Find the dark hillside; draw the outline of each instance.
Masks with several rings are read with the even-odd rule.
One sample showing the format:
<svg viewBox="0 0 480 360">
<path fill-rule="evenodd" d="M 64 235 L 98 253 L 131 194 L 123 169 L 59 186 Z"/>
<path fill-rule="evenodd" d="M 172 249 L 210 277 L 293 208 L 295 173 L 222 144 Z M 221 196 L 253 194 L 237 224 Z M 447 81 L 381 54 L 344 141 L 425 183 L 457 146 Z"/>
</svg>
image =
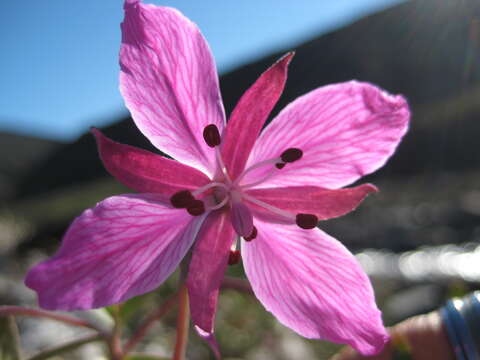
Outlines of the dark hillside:
<svg viewBox="0 0 480 360">
<path fill-rule="evenodd" d="M 480 163 L 480 153 L 477 149 L 477 139 L 480 132 L 480 32 L 480 3 L 476 0 L 419 0 L 408 2 L 358 21 L 342 29 L 313 39 L 296 47 L 296 55 L 291 65 L 286 90 L 273 114 L 297 97 L 321 85 L 353 79 L 373 82 L 392 92 L 404 94 L 409 100 L 414 114 L 412 128 L 395 157 L 380 174 L 408 175 L 428 171 L 439 172 L 470 169 Z M 73 144 L 64 146 L 44 162 L 35 167 L 18 188 L 18 197 L 24 197 L 56 188 L 69 186 L 75 183 L 89 181 L 106 175 L 98 159 L 92 136 L 86 135 Z M 228 114 L 245 89 L 252 84 L 258 75 L 289 49 L 285 49 L 222 76 L 221 83 L 226 109 Z M 115 140 L 143 147 L 152 148 L 135 128 L 130 119 L 126 118 L 104 130 Z"/>
<path fill-rule="evenodd" d="M 7 200 L 13 196 L 16 185 L 31 169 L 35 169 L 42 166 L 46 161 L 47 163 L 51 160 L 46 160 L 51 153 L 65 145 L 56 142 L 28 136 L 24 136 L 5 132 L 0 132 L 0 154 L 2 160 L 0 162 L 0 202 Z"/>
</svg>

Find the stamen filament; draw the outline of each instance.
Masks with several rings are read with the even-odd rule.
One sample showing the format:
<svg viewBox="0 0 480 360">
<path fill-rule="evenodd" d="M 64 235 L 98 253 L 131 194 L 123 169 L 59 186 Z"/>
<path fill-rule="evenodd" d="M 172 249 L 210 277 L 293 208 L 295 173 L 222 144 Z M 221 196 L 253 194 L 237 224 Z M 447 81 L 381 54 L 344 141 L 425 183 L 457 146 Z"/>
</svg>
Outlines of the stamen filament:
<svg viewBox="0 0 480 360">
<path fill-rule="evenodd" d="M 214 206 L 210 207 L 207 208 L 207 211 L 211 211 L 216 210 L 221 208 L 225 205 L 226 205 L 229 200 L 229 196 L 225 196 L 225 197 L 221 202 Z"/>
<path fill-rule="evenodd" d="M 266 165 L 272 164 L 276 165 L 274 164 L 281 162 L 281 158 L 279 157 L 276 158 L 267 160 L 266 160 L 259 162 L 251 166 L 242 172 L 235 181 L 234 184 L 234 185 L 238 185 L 238 184 L 242 179 L 245 175 L 253 170 Z"/>
<path fill-rule="evenodd" d="M 259 180 L 255 182 L 243 185 L 240 186 L 241 189 L 246 189 L 254 187 L 262 183 L 274 175 L 275 175 L 275 172 L 273 171 L 271 172 L 269 172 L 266 176 Z"/>
<path fill-rule="evenodd" d="M 233 243 L 232 242 L 231 251 L 239 250 L 240 248 L 240 238 L 241 237 L 237 236 L 236 237 Z"/>
<path fill-rule="evenodd" d="M 209 189 L 215 187 L 221 187 L 228 191 L 228 187 L 224 184 L 219 182 L 212 182 L 192 192 L 192 195 L 195 196 L 199 195 Z"/>
<path fill-rule="evenodd" d="M 232 181 L 229 175 L 228 174 L 227 170 L 223 161 L 219 147 L 217 146 L 215 149 L 216 158 L 219 166 L 229 185 L 233 184 L 232 183 Z"/>
<path fill-rule="evenodd" d="M 243 193 L 242 192 L 242 197 L 246 200 L 251 202 L 274 213 L 287 219 L 295 221 L 296 217 L 296 214 L 293 214 L 289 212 L 282 210 L 269 204 L 255 198 L 247 194 Z"/>
</svg>

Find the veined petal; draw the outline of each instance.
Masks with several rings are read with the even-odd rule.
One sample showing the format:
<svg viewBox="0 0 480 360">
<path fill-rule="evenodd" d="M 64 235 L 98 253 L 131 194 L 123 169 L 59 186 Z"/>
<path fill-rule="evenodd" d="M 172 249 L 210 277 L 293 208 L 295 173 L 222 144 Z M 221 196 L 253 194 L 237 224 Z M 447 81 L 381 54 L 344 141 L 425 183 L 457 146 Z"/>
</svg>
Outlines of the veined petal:
<svg viewBox="0 0 480 360">
<path fill-rule="evenodd" d="M 184 210 L 173 209 L 157 200 L 156 196 L 151 194 L 114 196 L 99 203 L 93 208 L 87 210 L 73 222 L 63 239 L 61 247 L 53 257 L 37 265 L 30 270 L 25 281 L 26 285 L 38 293 L 40 307 L 55 310 L 68 310 L 98 308 L 120 302 L 155 289 L 173 272 L 192 244 L 205 217 L 192 217 Z"/>
<path fill-rule="evenodd" d="M 287 164 L 281 171 L 277 171 L 258 187 L 289 186 L 297 186 L 318 184 L 329 189 L 339 188 L 352 183 L 359 178 L 380 168 L 393 153 L 403 136 L 407 131 L 410 114 L 406 100 L 401 96 L 391 95 L 370 84 L 353 81 L 319 88 L 297 99 L 286 107 L 267 127 L 261 134 L 252 151 L 247 166 L 268 159 L 277 157 L 287 148 L 297 148 L 303 150 L 303 157 L 296 162 Z M 242 183 L 249 183 L 265 176 L 266 172 L 272 170 L 265 167 L 248 174 Z"/>
<path fill-rule="evenodd" d="M 280 322 L 307 338 L 325 339 L 333 342 L 349 344 L 365 355 L 375 354 L 381 350 L 388 339 L 387 333 L 382 323 L 380 311 L 376 307 L 373 291 L 368 278 L 350 252 L 336 240 L 318 229 L 303 230 L 293 226 L 266 223 L 256 218 L 257 237 L 250 242 L 242 242 L 242 255 L 245 271 L 255 294 L 268 311 L 272 312 Z"/>
<path fill-rule="evenodd" d="M 198 170 L 183 164 L 177 161 L 168 159 L 164 157 L 139 148 L 115 142 L 105 136 L 97 129 L 93 129 L 92 131 L 96 138 L 100 157 L 106 169 L 123 184 L 134 190 L 145 193 L 154 193 L 164 195 L 168 197 L 177 192 L 183 190 L 192 190 L 200 187 L 206 184 L 210 181 L 207 176 Z"/>
<path fill-rule="evenodd" d="M 253 229 L 253 217 L 251 212 L 247 206 L 243 202 L 235 202 L 231 204 L 230 214 L 231 218 L 231 223 L 234 229 L 239 236 L 247 237 L 252 233 Z"/>
<path fill-rule="evenodd" d="M 246 194 L 256 199 L 275 207 L 293 214 L 303 213 L 316 215 L 319 220 L 324 220 L 341 216 L 355 209 L 363 200 L 368 194 L 378 191 L 376 187 L 370 184 L 364 184 L 352 188 L 348 188 L 331 190 L 312 186 L 286 187 L 277 188 L 255 189 L 246 191 Z M 272 212 L 253 203 L 248 204 L 257 215 L 265 214 L 267 219 L 275 215 Z"/>
<path fill-rule="evenodd" d="M 196 25 L 175 9 L 142 4 L 138 1 L 125 1 L 125 18 L 122 24 L 122 43 L 120 53 L 121 72 L 120 77 L 120 90 L 136 124 L 145 136 L 158 148 L 175 159 L 213 175 L 215 168 L 215 153 L 204 143 L 203 130 L 208 124 L 215 124 L 221 132 L 225 122 L 224 110 L 219 91 L 218 78 L 214 61 L 208 45 Z"/>
<path fill-rule="evenodd" d="M 213 211 L 206 219 L 197 237 L 193 251 L 188 273 L 187 284 L 189 294 L 192 322 L 204 332 L 199 331 L 204 338 L 212 338 L 214 327 L 214 320 L 218 296 L 219 288 L 223 279 L 228 260 L 229 253 L 234 237 L 234 231 L 231 225 L 228 213 L 223 211 Z"/>
<path fill-rule="evenodd" d="M 262 74 L 257 80 L 243 95 L 234 109 L 229 120 L 225 130 L 224 141 L 222 148 L 222 154 L 225 165 L 231 177 L 235 179 L 244 169 L 252 148 L 267 118 L 283 91 L 287 76 L 287 67 L 295 53 L 288 53 Z"/>
</svg>

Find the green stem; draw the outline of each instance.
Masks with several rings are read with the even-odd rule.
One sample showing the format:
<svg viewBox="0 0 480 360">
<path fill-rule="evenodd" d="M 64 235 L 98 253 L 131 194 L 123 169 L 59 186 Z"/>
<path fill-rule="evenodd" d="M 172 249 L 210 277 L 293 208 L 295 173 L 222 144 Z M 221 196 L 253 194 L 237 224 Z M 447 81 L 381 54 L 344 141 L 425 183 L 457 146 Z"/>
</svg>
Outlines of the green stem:
<svg viewBox="0 0 480 360">
<path fill-rule="evenodd" d="M 125 355 L 131 352 L 134 348 L 144 337 L 150 328 L 165 314 L 173 308 L 176 303 L 178 299 L 178 293 L 175 293 L 160 307 L 146 318 L 138 328 L 131 338 L 127 343 L 124 348 L 124 353 Z"/>
<path fill-rule="evenodd" d="M 70 325 L 89 328 L 101 333 L 102 331 L 92 324 L 84 320 L 73 317 L 66 315 L 61 314 L 37 309 L 27 308 L 16 306 L 0 306 L 0 316 L 7 316 L 11 315 L 16 316 L 26 316 L 33 317 L 46 318 L 65 323 Z"/>
<path fill-rule="evenodd" d="M 104 340 L 104 337 L 100 335 L 90 335 L 90 336 L 75 340 L 53 348 L 45 350 L 39 353 L 28 359 L 29 360 L 44 360 L 52 357 L 66 352 L 71 351 L 83 345 L 94 342 Z"/>
<path fill-rule="evenodd" d="M 14 316 L 10 315 L 0 319 L 0 358 L 2 358 L 2 353 L 6 359 L 7 358 L 11 360 L 21 360 L 20 344 L 17 324 Z"/>
<path fill-rule="evenodd" d="M 189 330 L 189 324 L 190 320 L 189 311 L 188 292 L 187 288 L 185 284 L 183 284 L 179 292 L 179 308 L 177 320 L 177 324 L 176 341 L 174 353 L 173 360 L 185 360 L 185 357 L 188 340 Z"/>
<path fill-rule="evenodd" d="M 123 359 L 123 354 L 121 341 L 122 327 L 122 321 L 120 313 L 120 306 L 121 305 L 117 304 L 112 306 L 114 322 L 114 327 L 112 331 L 111 335 L 109 339 L 109 346 L 111 354 L 113 360 L 119 360 Z"/>
</svg>

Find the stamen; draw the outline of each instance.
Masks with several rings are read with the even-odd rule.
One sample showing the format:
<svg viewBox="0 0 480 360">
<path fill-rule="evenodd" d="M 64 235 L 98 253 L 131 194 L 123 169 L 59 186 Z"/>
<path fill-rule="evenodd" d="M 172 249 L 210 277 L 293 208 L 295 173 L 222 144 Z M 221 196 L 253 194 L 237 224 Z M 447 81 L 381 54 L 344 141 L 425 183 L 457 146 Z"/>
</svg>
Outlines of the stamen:
<svg viewBox="0 0 480 360">
<path fill-rule="evenodd" d="M 249 236 L 245 237 L 244 238 L 245 242 L 246 240 L 247 242 L 252 240 L 256 238 L 258 234 L 257 228 L 254 225 L 253 228 L 252 232 Z"/>
<path fill-rule="evenodd" d="M 290 220 L 295 220 L 295 215 L 289 212 L 280 209 L 276 207 L 257 199 L 245 193 L 242 193 L 242 197 L 246 200 L 251 202 L 272 212 L 273 213 Z"/>
<path fill-rule="evenodd" d="M 290 148 L 286 150 L 280 156 L 282 161 L 286 163 L 290 163 L 299 160 L 303 155 L 303 151 L 297 148 Z"/>
<path fill-rule="evenodd" d="M 194 200 L 188 205 L 187 210 L 188 213 L 193 216 L 197 216 L 202 215 L 205 211 L 205 207 L 203 201 L 199 200 Z"/>
<path fill-rule="evenodd" d="M 275 166 L 279 169 L 281 169 L 285 167 L 286 163 L 276 163 Z"/>
<path fill-rule="evenodd" d="M 229 196 L 225 196 L 225 197 L 221 202 L 214 206 L 210 207 L 207 208 L 208 211 L 211 211 L 219 209 L 226 205 L 229 200 L 230 200 Z"/>
<path fill-rule="evenodd" d="M 241 258 L 241 256 L 240 251 L 236 250 L 230 250 L 228 262 L 229 265 L 234 265 L 239 263 Z"/>
<path fill-rule="evenodd" d="M 221 144 L 221 139 L 217 126 L 213 124 L 210 124 L 204 128 L 203 135 L 204 139 L 208 146 L 213 148 Z"/>
<path fill-rule="evenodd" d="M 300 213 L 296 215 L 296 223 L 300 228 L 307 229 L 312 229 L 316 227 L 318 223 L 318 217 L 312 214 L 304 214 Z"/>
<path fill-rule="evenodd" d="M 245 175 L 253 170 L 266 165 L 270 165 L 279 163 L 282 160 L 279 158 L 273 158 L 275 159 L 270 159 L 259 162 L 251 166 L 242 172 L 237 178 L 234 183 L 236 186 L 242 180 Z"/>
<path fill-rule="evenodd" d="M 224 184 L 219 182 L 212 182 L 200 188 L 199 188 L 192 193 L 193 196 L 197 196 L 209 189 L 215 187 L 221 187 L 228 191 L 228 187 Z"/>
<path fill-rule="evenodd" d="M 189 206 L 195 199 L 191 192 L 188 190 L 184 190 L 176 193 L 172 196 L 170 197 L 170 201 L 172 205 L 176 208 L 185 208 Z"/>
<path fill-rule="evenodd" d="M 229 185 L 233 183 L 232 182 L 230 176 L 229 176 L 221 155 L 220 148 L 218 147 L 217 146 L 215 150 L 216 152 L 216 157 L 218 164 L 218 165 Z"/>
<path fill-rule="evenodd" d="M 271 172 L 269 173 L 261 179 L 252 183 L 246 184 L 241 186 L 241 189 L 245 190 L 246 189 L 251 188 L 263 183 L 264 182 L 275 174 L 275 172 Z"/>
</svg>

